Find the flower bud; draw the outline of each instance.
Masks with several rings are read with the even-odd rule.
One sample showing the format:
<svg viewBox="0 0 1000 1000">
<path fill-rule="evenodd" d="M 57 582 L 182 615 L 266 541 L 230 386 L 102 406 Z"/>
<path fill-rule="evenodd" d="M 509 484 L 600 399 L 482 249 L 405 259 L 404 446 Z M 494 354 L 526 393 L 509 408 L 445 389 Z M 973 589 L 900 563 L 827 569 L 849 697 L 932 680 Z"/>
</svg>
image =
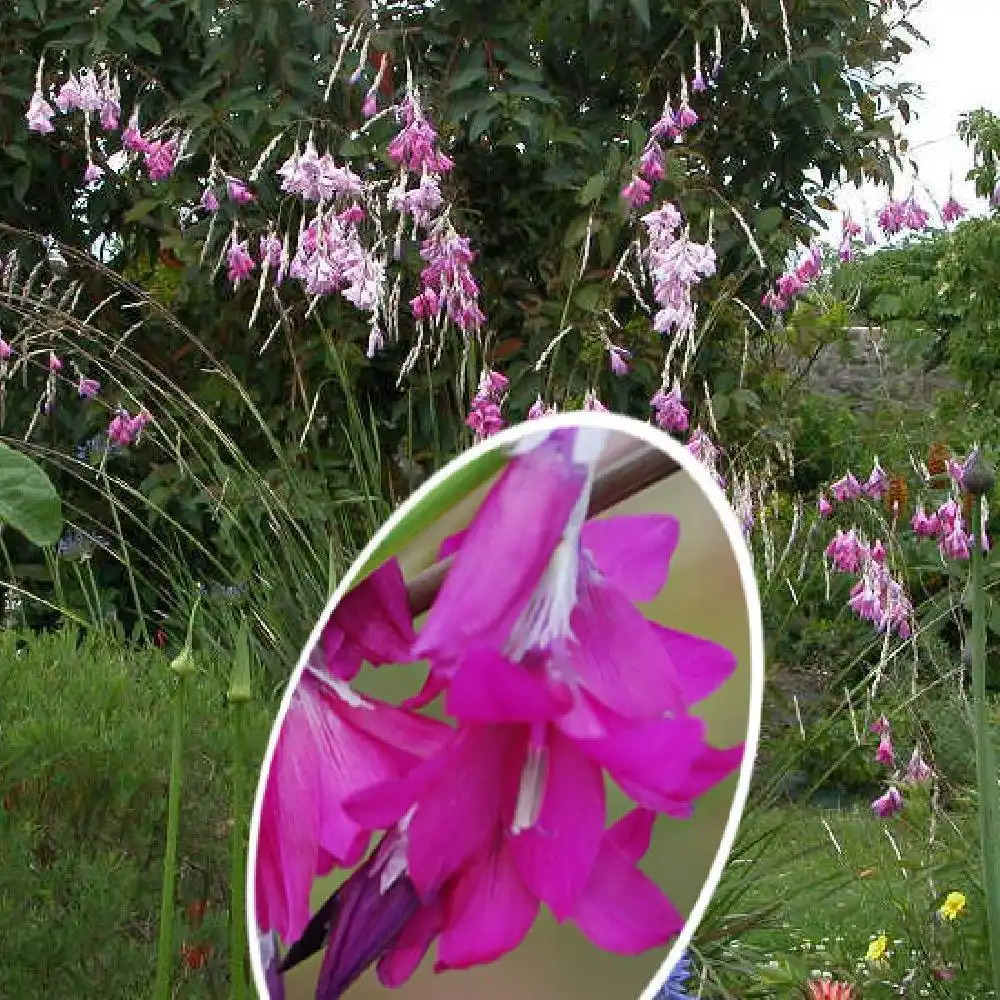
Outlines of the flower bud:
<svg viewBox="0 0 1000 1000">
<path fill-rule="evenodd" d="M 984 458 L 980 449 L 976 448 L 965 464 L 963 477 L 965 489 L 971 494 L 981 496 L 991 492 L 995 484 L 995 470 Z"/>
</svg>

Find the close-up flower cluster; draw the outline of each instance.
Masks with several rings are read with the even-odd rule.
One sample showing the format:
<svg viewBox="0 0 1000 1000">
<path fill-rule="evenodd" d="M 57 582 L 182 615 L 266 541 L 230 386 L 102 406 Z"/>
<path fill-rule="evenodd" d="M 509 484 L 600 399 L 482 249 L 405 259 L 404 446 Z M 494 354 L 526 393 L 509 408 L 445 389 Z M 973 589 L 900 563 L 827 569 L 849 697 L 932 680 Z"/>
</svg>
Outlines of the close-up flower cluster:
<svg viewBox="0 0 1000 1000">
<path fill-rule="evenodd" d="M 661 625 L 639 610 L 664 587 L 682 526 L 673 515 L 624 515 L 587 519 L 607 431 L 564 427 L 523 437 L 468 525 L 440 547 L 447 572 L 424 620 L 414 626 L 414 600 L 395 558 L 385 562 L 337 602 L 291 696 L 262 786 L 255 878 L 256 925 L 264 937 L 272 979 L 326 945 L 316 996 L 335 1000 L 374 962 L 384 986 L 404 984 L 437 940 L 436 972 L 493 962 L 520 945 L 544 904 L 559 923 L 570 922 L 602 950 L 631 956 L 664 945 L 680 932 L 686 918 L 641 867 L 659 817 L 687 819 L 699 797 L 740 768 L 744 746 L 713 747 L 695 707 L 724 683 L 737 665 L 733 653 L 711 641 Z M 421 690 L 397 706 L 372 698 L 353 687 L 363 667 L 393 664 L 427 672 Z M 316 914 L 311 916 L 310 894 L 316 878 L 357 865 L 366 858 Z M 611 781 L 633 801 L 633 808 L 609 823 L 606 785 Z M 446 719 L 423 714 L 436 704 Z M 280 959 L 273 935 L 289 950 Z"/>
</svg>

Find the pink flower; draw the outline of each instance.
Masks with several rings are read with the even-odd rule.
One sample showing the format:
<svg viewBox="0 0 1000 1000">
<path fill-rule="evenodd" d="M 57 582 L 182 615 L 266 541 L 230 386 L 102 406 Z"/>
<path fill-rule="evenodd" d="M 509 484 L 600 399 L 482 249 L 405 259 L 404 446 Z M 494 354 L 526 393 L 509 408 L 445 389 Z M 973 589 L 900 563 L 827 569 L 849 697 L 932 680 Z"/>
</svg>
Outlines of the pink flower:
<svg viewBox="0 0 1000 1000">
<path fill-rule="evenodd" d="M 63 369 L 63 362 L 50 350 L 48 364 L 48 368 L 51 373 L 57 373 Z"/>
<path fill-rule="evenodd" d="M 54 109 L 45 98 L 41 90 L 37 88 L 31 98 L 26 116 L 28 130 L 44 134 L 54 132 L 55 128 L 51 121 L 55 113 Z"/>
<path fill-rule="evenodd" d="M 679 387 L 675 385 L 668 394 L 661 390 L 654 394 L 651 400 L 651 405 L 655 411 L 654 418 L 657 426 L 670 433 L 682 433 L 687 431 L 689 426 L 689 412 L 683 401 Z"/>
<path fill-rule="evenodd" d="M 99 120 L 102 128 L 106 131 L 118 130 L 120 124 L 120 119 L 121 109 L 119 101 L 114 94 L 106 92 L 103 98 L 101 107 Z"/>
<path fill-rule="evenodd" d="M 941 209 L 941 216 L 944 222 L 948 224 L 959 220 L 967 214 L 967 209 L 951 196 L 948 199 Z"/>
<path fill-rule="evenodd" d="M 863 493 L 874 500 L 881 500 L 889 486 L 889 477 L 882 468 L 876 457 L 870 476 L 862 488 Z"/>
<path fill-rule="evenodd" d="M 209 185 L 203 191 L 199 203 L 202 208 L 209 212 L 214 212 L 218 210 L 220 204 L 216 195 Z"/>
<path fill-rule="evenodd" d="M 820 516 L 825 518 L 831 516 L 833 512 L 833 507 L 825 494 L 820 496 L 817 506 L 818 512 Z"/>
<path fill-rule="evenodd" d="M 630 370 L 630 365 L 631 353 L 626 349 L 616 345 L 611 345 L 608 349 L 609 362 L 613 373 L 618 376 L 623 376 L 628 374 Z"/>
<path fill-rule="evenodd" d="M 830 542 L 825 550 L 825 554 L 832 562 L 836 570 L 845 573 L 855 573 L 860 570 L 868 554 L 867 546 L 858 536 L 854 528 L 847 532 L 838 529 L 835 537 Z"/>
<path fill-rule="evenodd" d="M 296 941 L 309 922 L 310 891 L 314 877 L 328 873 L 334 864 L 351 867 L 362 857 L 371 834 L 344 811 L 344 802 L 350 795 L 383 781 L 399 778 L 441 746 L 452 731 L 443 724 L 358 695 L 341 681 L 325 677 L 321 670 L 307 668 L 295 690 L 282 724 L 267 780 L 261 812 L 256 873 L 256 920 L 261 929 L 277 931 L 285 942 Z"/>
<path fill-rule="evenodd" d="M 850 238 L 859 236 L 862 232 L 862 227 L 852 219 L 851 215 L 844 215 L 842 218 L 842 232 L 844 236 Z"/>
<path fill-rule="evenodd" d="M 637 208 L 649 202 L 651 195 L 651 188 L 649 183 L 641 176 L 635 175 L 630 183 L 623 187 L 621 193 L 621 197 L 633 208 Z"/>
<path fill-rule="evenodd" d="M 89 161 L 84 174 L 84 182 L 91 183 L 97 181 L 103 176 L 104 172 L 102 168 L 90 161 Z"/>
<path fill-rule="evenodd" d="M 80 83 L 76 75 L 71 73 L 67 80 L 62 84 L 55 98 L 56 105 L 62 113 L 68 113 L 82 108 L 82 93 Z"/>
<path fill-rule="evenodd" d="M 692 91 L 697 93 L 704 92 L 708 89 L 702 72 L 701 65 L 695 67 L 695 71 L 692 80 L 691 87 Z"/>
<path fill-rule="evenodd" d="M 131 151 L 144 153 L 150 148 L 150 144 L 141 134 L 138 123 L 138 111 L 134 110 L 130 118 L 127 126 L 122 134 L 123 144 L 125 148 Z"/>
<path fill-rule="evenodd" d="M 353 679 L 365 661 L 376 666 L 391 663 L 402 663 L 411 660 L 410 651 L 415 637 L 405 583 L 398 561 L 394 558 L 387 561 L 346 594 L 337 605 L 323 629 L 322 642 L 327 668 L 332 675 L 344 681 Z"/>
<path fill-rule="evenodd" d="M 918 537 L 931 538 L 937 537 L 940 531 L 940 522 L 937 513 L 928 516 L 922 501 L 918 506 L 911 520 L 911 528 Z"/>
<path fill-rule="evenodd" d="M 721 451 L 702 428 L 696 427 L 690 436 L 687 446 L 688 450 L 700 462 L 707 467 L 713 478 L 720 488 L 724 488 L 726 482 L 718 469 L 718 462 L 721 455 Z"/>
<path fill-rule="evenodd" d="M 674 117 L 675 122 L 678 128 L 685 129 L 697 125 L 700 119 L 698 115 L 691 107 L 685 98 L 683 98 Z"/>
<path fill-rule="evenodd" d="M 876 815 L 881 818 L 888 818 L 900 812 L 903 807 L 903 799 L 897 787 L 893 785 L 880 797 L 872 802 L 872 808 Z"/>
<path fill-rule="evenodd" d="M 248 251 L 248 241 L 237 242 L 234 237 L 229 248 L 227 258 L 228 278 L 235 286 L 250 277 L 256 266 Z"/>
<path fill-rule="evenodd" d="M 510 381 L 500 373 L 491 370 L 483 373 L 476 396 L 473 398 L 466 423 L 475 433 L 476 441 L 481 441 L 497 433 L 507 425 L 501 415 L 500 407 Z"/>
<path fill-rule="evenodd" d="M 451 159 L 437 150 L 437 132 L 426 118 L 415 97 L 411 93 L 404 101 L 400 108 L 399 114 L 405 124 L 402 129 L 390 142 L 386 150 L 391 160 L 414 173 L 421 174 L 425 168 L 432 173 L 448 173 L 453 165 Z"/>
<path fill-rule="evenodd" d="M 97 380 L 85 377 L 81 375 L 79 379 L 78 388 L 78 393 L 81 398 L 93 399 L 99 394 L 100 384 Z"/>
<path fill-rule="evenodd" d="M 238 204 L 247 204 L 255 201 L 256 197 L 250 190 L 242 180 L 231 176 L 227 181 L 227 194 L 230 199 Z"/>
<path fill-rule="evenodd" d="M 875 757 L 875 761 L 883 766 L 890 767 L 894 766 L 895 760 L 895 755 L 890 733 L 886 731 L 881 734 L 880 740 Z"/>
<path fill-rule="evenodd" d="M 107 435 L 110 442 L 121 447 L 126 447 L 134 443 L 146 425 L 151 419 L 150 415 L 144 410 L 132 418 L 127 410 L 119 409 L 108 425 Z"/>
<path fill-rule="evenodd" d="M 170 177 L 176 165 L 177 140 L 173 138 L 165 141 L 150 141 L 143 140 L 143 153 L 149 176 L 152 181 L 162 181 Z"/>
<path fill-rule="evenodd" d="M 931 780 L 934 774 L 933 770 L 929 764 L 924 760 L 920 752 L 919 746 L 915 746 L 909 762 L 907 766 L 904 778 L 905 782 L 912 785 L 916 785 L 923 784 Z"/>
<path fill-rule="evenodd" d="M 6 361 L 13 355 L 14 351 L 10 344 L 0 337 L 0 361 Z"/>
<path fill-rule="evenodd" d="M 362 113 L 365 118 L 371 118 L 377 113 L 377 96 L 375 90 L 369 90 L 366 94 L 362 106 Z"/>
<path fill-rule="evenodd" d="M 661 180 L 665 175 L 665 163 L 662 149 L 655 139 L 650 139 L 646 146 L 640 159 L 640 175 L 651 184 Z"/>
<path fill-rule="evenodd" d="M 589 412 L 608 412 L 607 408 L 602 402 L 598 396 L 596 390 L 589 389 L 585 395 L 583 403 L 583 410 Z"/>
<path fill-rule="evenodd" d="M 853 245 L 849 237 L 842 240 L 838 250 L 838 257 L 840 261 L 845 263 L 853 261 L 856 257 L 856 253 Z"/>
<path fill-rule="evenodd" d="M 858 498 L 862 495 L 863 489 L 861 485 L 849 470 L 841 479 L 831 484 L 830 490 L 833 497 L 836 501 L 841 503 L 853 500 Z"/>
</svg>

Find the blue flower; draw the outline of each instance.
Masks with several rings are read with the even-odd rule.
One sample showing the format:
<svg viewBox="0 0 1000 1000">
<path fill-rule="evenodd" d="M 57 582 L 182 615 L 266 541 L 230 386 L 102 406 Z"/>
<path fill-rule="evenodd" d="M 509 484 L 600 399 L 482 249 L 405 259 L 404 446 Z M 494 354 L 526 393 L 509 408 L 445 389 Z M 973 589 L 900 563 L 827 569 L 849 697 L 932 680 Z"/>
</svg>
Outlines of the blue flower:
<svg viewBox="0 0 1000 1000">
<path fill-rule="evenodd" d="M 691 960 L 688 952 L 684 952 L 671 971 L 667 981 L 658 994 L 656 1000 L 691 1000 L 690 994 L 686 992 L 688 981 L 692 976 Z"/>
</svg>

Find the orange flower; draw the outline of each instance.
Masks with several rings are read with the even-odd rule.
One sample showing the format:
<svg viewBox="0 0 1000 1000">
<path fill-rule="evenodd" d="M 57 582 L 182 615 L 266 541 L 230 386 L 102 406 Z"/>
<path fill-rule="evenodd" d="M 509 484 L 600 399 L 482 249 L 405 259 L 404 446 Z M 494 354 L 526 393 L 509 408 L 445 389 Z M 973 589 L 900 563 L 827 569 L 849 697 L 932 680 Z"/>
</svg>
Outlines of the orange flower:
<svg viewBox="0 0 1000 1000">
<path fill-rule="evenodd" d="M 188 968 L 194 970 L 200 969 L 204 964 L 213 951 L 213 947 L 211 943 L 207 942 L 197 945 L 192 945 L 185 941 L 181 946 L 181 954 L 184 961 Z"/>
<path fill-rule="evenodd" d="M 854 995 L 853 988 L 850 984 L 833 980 L 823 979 L 815 979 L 808 982 L 809 996 L 810 1000 L 853 1000 Z"/>
<path fill-rule="evenodd" d="M 946 472 L 946 462 L 952 457 L 950 448 L 946 445 L 940 442 L 934 442 L 929 449 L 927 459 L 927 467 L 929 474 L 933 477 L 943 476 Z"/>
</svg>

